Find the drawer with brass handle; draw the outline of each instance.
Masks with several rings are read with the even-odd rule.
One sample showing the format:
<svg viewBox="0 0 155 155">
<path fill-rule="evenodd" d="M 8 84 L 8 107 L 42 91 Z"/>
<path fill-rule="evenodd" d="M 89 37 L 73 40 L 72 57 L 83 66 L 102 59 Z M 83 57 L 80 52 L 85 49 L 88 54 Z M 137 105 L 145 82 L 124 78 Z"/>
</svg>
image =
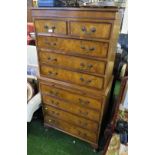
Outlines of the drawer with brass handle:
<svg viewBox="0 0 155 155">
<path fill-rule="evenodd" d="M 100 116 L 100 112 L 89 109 L 87 109 L 83 107 L 81 107 L 73 103 L 60 100 L 53 97 L 48 96 L 44 95 L 42 97 L 44 105 L 45 104 L 47 104 L 58 108 L 64 110 L 73 114 L 75 114 L 79 116 L 81 116 L 85 118 L 89 118 L 90 120 L 99 121 Z"/>
<path fill-rule="evenodd" d="M 97 57 L 106 58 L 107 57 L 108 49 L 109 45 L 108 42 L 102 42 L 92 41 L 82 40 L 70 39 L 66 38 L 66 39 L 58 37 L 52 37 L 38 36 L 37 39 L 38 42 L 37 43 L 39 48 L 42 49 L 46 49 L 55 50 L 64 53 L 64 51 L 67 55 L 67 53 L 72 54 L 81 55 L 79 56 L 84 55 L 88 56 Z"/>
<path fill-rule="evenodd" d="M 49 78 L 53 78 L 64 81 L 73 83 L 85 86 L 90 87 L 101 89 L 102 89 L 104 85 L 103 86 L 104 82 L 104 77 L 99 77 L 95 76 L 82 73 L 79 73 L 71 71 L 58 68 L 51 67 L 43 65 L 41 65 L 40 68 L 40 74 Z"/>
<path fill-rule="evenodd" d="M 104 22 L 100 23 L 94 22 L 80 22 L 72 21 L 69 23 L 70 27 L 70 35 L 75 36 L 84 37 L 88 38 L 87 37 L 99 38 L 104 39 L 110 39 L 110 32 L 111 34 L 112 24 L 110 23 Z"/>
<path fill-rule="evenodd" d="M 102 76 L 105 72 L 106 66 L 106 62 L 104 61 L 98 61 L 86 59 L 72 56 L 68 56 L 66 55 L 53 53 L 51 52 L 39 51 L 39 57 L 40 63 L 43 63 L 51 65 L 56 65 L 60 67 L 65 67 L 71 69 L 73 69 L 81 71 L 86 71 L 92 73 L 102 74 Z"/>
<path fill-rule="evenodd" d="M 55 108 L 51 106 L 49 106 L 45 104 L 44 105 L 44 110 L 45 116 L 46 114 L 60 119 L 73 124 L 76 125 L 77 125 L 83 128 L 89 129 L 93 131 L 97 131 L 98 129 L 98 123 L 94 122 L 78 116 L 72 114 L 67 112 L 65 112 L 61 110 Z"/>
<path fill-rule="evenodd" d="M 89 108 L 91 108 L 96 110 L 100 110 L 101 108 L 101 101 L 91 98 L 84 96 L 71 92 L 70 92 L 66 90 L 60 89 L 53 86 L 52 87 L 44 84 L 40 83 L 40 87 L 42 94 L 53 95 L 51 96 L 57 97 L 61 99 L 65 100 L 69 102 L 71 102 L 77 105 L 83 106 Z"/>
<path fill-rule="evenodd" d="M 48 20 L 40 19 L 36 19 L 35 22 L 35 28 L 37 33 L 44 33 L 57 34 L 61 34 L 66 35 L 67 33 L 66 21 L 61 21 L 52 19 Z"/>
<path fill-rule="evenodd" d="M 80 138 L 84 138 L 88 140 L 88 141 L 95 142 L 96 142 L 97 136 L 98 135 L 94 132 L 87 130 L 89 129 L 84 129 L 77 126 L 71 124 L 65 121 L 63 121 L 59 119 L 54 118 L 48 115 L 45 115 L 44 118 L 45 124 L 49 125 L 62 130 L 69 133 L 69 134 L 74 135 Z"/>
</svg>

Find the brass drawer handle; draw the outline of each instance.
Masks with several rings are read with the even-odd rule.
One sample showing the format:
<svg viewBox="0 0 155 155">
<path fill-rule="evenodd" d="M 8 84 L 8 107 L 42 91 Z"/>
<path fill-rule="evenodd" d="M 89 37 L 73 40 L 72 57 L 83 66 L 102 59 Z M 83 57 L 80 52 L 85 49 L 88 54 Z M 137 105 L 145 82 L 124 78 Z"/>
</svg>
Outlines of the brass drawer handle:
<svg viewBox="0 0 155 155">
<path fill-rule="evenodd" d="M 52 28 L 51 29 L 55 30 L 56 28 L 56 26 L 54 25 L 50 27 Z"/>
<path fill-rule="evenodd" d="M 48 29 L 49 28 L 48 25 L 44 25 L 44 29 Z"/>
<path fill-rule="evenodd" d="M 92 51 L 96 50 L 95 49 L 94 47 L 91 47 L 87 50 Z"/>
<path fill-rule="evenodd" d="M 80 63 L 81 68 L 82 67 L 85 67 L 85 64 L 84 63 Z"/>
<path fill-rule="evenodd" d="M 58 96 L 59 94 L 59 92 L 55 91 L 50 91 L 50 95 L 51 94 L 55 96 Z"/>
<path fill-rule="evenodd" d="M 83 105 L 87 105 L 91 102 L 87 101 L 82 100 L 84 99 L 79 98 L 79 103 Z"/>
<path fill-rule="evenodd" d="M 80 110 L 79 109 L 79 113 L 85 116 L 89 115 L 88 114 L 88 112 L 83 112 Z"/>
<path fill-rule="evenodd" d="M 86 30 L 88 29 L 84 26 L 82 26 L 81 29 L 82 32 L 88 35 L 92 35 L 91 34 L 96 32 L 96 28 L 94 27 L 90 28 L 90 30 Z"/>
<path fill-rule="evenodd" d="M 80 63 L 80 67 L 82 67 L 79 69 L 89 70 L 94 66 L 91 64 L 87 64 L 87 65 L 83 63 Z"/>
<path fill-rule="evenodd" d="M 85 81 L 84 80 L 84 78 L 80 77 L 81 82 Z"/>
<path fill-rule="evenodd" d="M 59 102 L 56 102 L 52 100 L 50 102 L 55 105 L 59 105 Z"/>
<path fill-rule="evenodd" d="M 82 26 L 81 29 L 82 32 L 87 32 L 87 30 L 85 26 Z"/>
<path fill-rule="evenodd" d="M 85 46 L 81 45 L 80 47 L 81 49 L 86 51 L 87 52 L 91 52 L 95 50 L 95 47 L 90 47 L 86 48 Z"/>
<path fill-rule="evenodd" d="M 52 61 L 57 62 L 57 58 L 53 58 L 49 57 L 48 58 L 47 57 L 48 61 Z"/>
<path fill-rule="evenodd" d="M 53 24 L 53 26 L 51 26 L 51 29 L 48 25 L 44 25 L 44 29 L 51 33 L 55 33 L 54 32 L 56 28 Z"/>
<path fill-rule="evenodd" d="M 46 45 L 55 47 L 57 44 L 56 42 L 46 42 L 48 41 L 44 42 Z"/>
<path fill-rule="evenodd" d="M 87 67 L 89 69 L 90 69 L 94 66 L 92 64 L 88 64 Z"/>
<path fill-rule="evenodd" d="M 48 110 L 47 106 L 46 108 L 45 106 L 45 110 Z"/>
<path fill-rule="evenodd" d="M 93 27 L 89 30 L 93 33 L 96 32 L 96 28 L 94 27 Z"/>
<path fill-rule="evenodd" d="M 87 85 L 91 83 L 93 81 L 91 80 L 85 80 L 84 78 L 80 77 L 80 81 L 85 84 Z"/>
<path fill-rule="evenodd" d="M 56 72 L 48 71 L 48 75 L 51 76 L 57 76 L 59 74 Z"/>
</svg>

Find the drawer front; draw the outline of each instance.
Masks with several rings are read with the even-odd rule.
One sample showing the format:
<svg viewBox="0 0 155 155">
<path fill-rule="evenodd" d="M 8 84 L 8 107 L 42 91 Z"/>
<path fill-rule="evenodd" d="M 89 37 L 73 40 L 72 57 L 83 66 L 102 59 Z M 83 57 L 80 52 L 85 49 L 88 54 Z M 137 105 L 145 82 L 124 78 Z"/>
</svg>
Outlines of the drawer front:
<svg viewBox="0 0 155 155">
<path fill-rule="evenodd" d="M 39 54 L 39 58 L 41 63 L 45 63 L 51 65 L 56 65 L 60 67 L 66 67 L 71 69 L 75 69 L 81 71 L 86 71 L 91 73 L 95 73 L 104 74 L 105 72 L 106 64 L 107 63 L 98 61 L 90 60 L 85 59 L 72 56 L 63 55 L 61 54 L 57 54 L 49 52 L 41 52 L 40 50 Z"/>
<path fill-rule="evenodd" d="M 62 38 L 50 37 L 38 36 L 38 43 L 37 43 L 39 48 L 44 48 L 53 50 L 57 50 L 61 52 L 69 53 L 73 54 L 84 55 L 90 56 L 101 57 L 106 58 L 107 57 L 108 49 L 108 43 L 92 41 L 79 40 L 73 39 L 66 39 Z"/>
<path fill-rule="evenodd" d="M 100 89 L 102 88 L 104 80 L 104 78 L 100 78 L 95 76 L 79 73 L 66 70 L 62 69 L 54 68 L 55 67 L 50 67 L 42 65 L 40 68 L 40 74 L 46 76 L 46 77 L 60 80 L 73 83 L 85 86 L 87 86 Z"/>
<path fill-rule="evenodd" d="M 61 110 L 59 110 L 53 107 L 46 105 L 44 105 L 44 113 L 53 117 L 58 118 L 62 120 L 66 121 L 75 125 L 77 125 L 83 128 L 85 128 L 93 131 L 97 131 L 98 129 L 98 124 L 92 121 L 90 121 L 81 117 L 79 117 L 75 115 L 65 112 Z"/>
<path fill-rule="evenodd" d="M 58 120 L 59 119 L 54 119 L 54 118 L 47 115 L 45 115 L 44 118 L 44 122 L 49 125 L 51 125 L 51 126 L 62 130 L 68 133 L 76 136 L 87 140 L 92 142 L 96 142 L 97 141 L 97 137 L 95 133 L 93 132 L 91 132 L 85 129 L 80 128 L 76 126 L 74 126 L 64 121 Z"/>
<path fill-rule="evenodd" d="M 52 86 L 52 87 L 42 84 L 40 84 L 40 88 L 42 93 L 44 94 L 51 95 L 55 97 L 59 97 L 58 98 L 66 100 L 66 101 L 74 103 L 76 105 L 78 105 L 90 108 L 97 110 L 100 110 L 101 108 L 101 102 L 97 100 L 87 97 L 81 96 L 81 95 L 66 91 L 67 90 L 59 89 L 57 88 Z"/>
<path fill-rule="evenodd" d="M 99 112 L 85 108 L 83 108 L 79 106 L 76 105 L 76 104 L 69 102 L 62 101 L 57 99 L 56 98 L 44 95 L 43 96 L 42 98 L 44 103 L 49 105 L 54 106 L 66 111 L 70 112 L 74 114 L 76 114 L 83 117 L 88 118 L 91 120 L 93 120 L 98 122 L 100 118 L 100 112 Z"/>
<path fill-rule="evenodd" d="M 67 33 L 66 21 L 52 20 L 53 19 L 49 20 L 45 20 L 37 19 L 35 21 L 35 28 L 37 33 L 43 33 L 58 34 L 62 34 L 66 35 Z"/>
<path fill-rule="evenodd" d="M 70 35 L 76 36 L 89 38 L 91 37 L 95 38 L 108 39 L 110 38 L 111 27 L 111 23 L 99 23 L 95 22 L 97 23 L 89 22 L 76 22 L 72 21 L 74 22 L 70 22 Z"/>
</svg>

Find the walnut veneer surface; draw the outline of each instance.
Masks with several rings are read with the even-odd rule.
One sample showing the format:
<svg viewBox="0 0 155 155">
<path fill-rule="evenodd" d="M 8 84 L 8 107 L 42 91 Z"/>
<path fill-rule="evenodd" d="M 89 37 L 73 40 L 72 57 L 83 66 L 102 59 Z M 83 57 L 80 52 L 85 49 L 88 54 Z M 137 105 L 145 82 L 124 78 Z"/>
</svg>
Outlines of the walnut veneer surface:
<svg viewBox="0 0 155 155">
<path fill-rule="evenodd" d="M 42 97 L 44 118 L 44 123 L 45 125 L 56 129 L 90 143 L 94 148 L 98 148 L 98 143 L 101 125 L 105 117 L 108 105 L 108 101 L 113 78 L 112 74 L 115 56 L 116 47 L 119 31 L 120 21 L 117 9 L 99 8 L 93 9 L 95 8 L 32 8 L 32 15 L 35 26 L 36 37 L 38 56 L 40 77 L 39 78 L 40 89 Z"/>
</svg>

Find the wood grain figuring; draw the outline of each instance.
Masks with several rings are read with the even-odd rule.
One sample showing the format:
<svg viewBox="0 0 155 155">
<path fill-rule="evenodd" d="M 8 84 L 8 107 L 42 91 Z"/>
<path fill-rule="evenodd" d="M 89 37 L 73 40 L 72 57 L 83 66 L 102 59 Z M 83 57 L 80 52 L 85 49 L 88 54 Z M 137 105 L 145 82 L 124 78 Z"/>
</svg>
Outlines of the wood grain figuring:
<svg viewBox="0 0 155 155">
<path fill-rule="evenodd" d="M 50 19 L 52 20 L 43 20 L 39 19 L 41 20 L 37 19 L 39 20 L 35 20 L 35 28 L 37 33 L 43 33 L 58 34 L 67 34 L 67 29 L 66 22 L 64 21 L 54 20 Z"/>
<path fill-rule="evenodd" d="M 90 143 L 95 149 L 98 147 L 98 142 L 101 128 L 101 124 L 106 122 L 106 116 L 108 108 L 109 98 L 113 79 L 112 75 L 115 57 L 116 48 L 120 25 L 120 18 L 118 13 L 118 9 L 114 8 L 57 8 L 34 8 L 31 10 L 33 18 L 35 24 L 36 38 L 39 66 L 40 77 L 39 78 L 39 85 L 43 104 L 44 124 L 46 126 L 51 127 Z"/>
<path fill-rule="evenodd" d="M 38 9 L 33 8 L 32 11 L 32 16 L 35 17 L 44 17 L 48 18 L 46 17 L 54 18 L 52 17 L 63 18 L 71 18 L 75 19 L 76 18 L 89 19 L 93 20 L 91 19 L 112 19 L 112 20 L 116 18 L 116 12 L 118 12 L 118 9 L 112 9 L 110 10 L 106 9 L 108 10 L 101 9 L 99 10 L 95 8 L 93 9 L 86 9 L 78 8 L 80 9 L 72 8 L 71 9 L 65 8 L 51 8 L 53 9 L 45 8 L 36 8 Z"/>
<path fill-rule="evenodd" d="M 97 110 L 100 110 L 101 108 L 101 102 L 92 98 L 88 97 L 85 96 L 81 94 L 82 95 L 76 94 L 78 93 L 70 92 L 68 91 L 63 89 L 59 89 L 53 86 L 54 87 L 46 85 L 40 83 L 40 89 L 42 93 L 43 94 L 50 95 L 64 100 L 68 102 L 74 103 L 76 105 L 83 106 L 85 108 L 89 108 Z"/>
<path fill-rule="evenodd" d="M 71 53 L 75 53 L 80 55 L 84 55 L 100 57 L 106 58 L 107 57 L 108 47 L 108 43 L 97 42 L 91 41 L 82 40 L 68 39 L 52 37 L 47 37 L 39 36 L 37 37 L 38 41 L 38 48 L 43 48 L 47 49 L 58 50 L 62 52 Z"/>
<path fill-rule="evenodd" d="M 89 22 L 76 22 L 71 21 L 69 26 L 70 26 L 70 34 L 74 36 L 79 36 L 87 38 L 93 37 L 94 38 L 98 38 L 109 39 L 111 30 L 111 24 L 107 23 L 99 23 L 95 22 L 97 23 Z"/>
<path fill-rule="evenodd" d="M 66 102 L 61 100 L 56 99 L 53 97 L 54 98 L 47 96 L 43 96 L 43 102 L 49 105 L 54 106 L 61 109 L 69 112 L 83 117 L 86 118 L 91 119 L 89 120 L 99 121 L 100 115 L 101 114 L 97 111 L 92 110 L 84 108 L 75 104 L 70 102 Z"/>
<path fill-rule="evenodd" d="M 67 70 L 61 69 L 56 68 L 43 65 L 40 68 L 40 74 L 49 78 L 52 78 L 60 80 L 69 82 L 82 85 L 89 87 L 92 87 L 100 89 L 103 87 L 104 79 L 105 78 L 102 78 L 90 75 L 78 73 L 76 72 L 72 72 Z"/>
<path fill-rule="evenodd" d="M 91 73 L 97 73 L 103 75 L 104 75 L 106 66 L 106 62 L 97 61 L 93 60 L 86 59 L 72 56 L 70 56 L 59 54 L 54 53 L 50 52 L 40 51 L 39 53 L 39 57 L 40 63 L 59 66 L 59 67 L 63 67 L 70 68 L 76 71 L 85 71 Z M 73 61 L 68 61 L 68 60 L 72 60 Z"/>
<path fill-rule="evenodd" d="M 96 132 L 98 129 L 98 125 L 97 123 L 81 117 L 73 115 L 73 114 L 66 112 L 65 112 L 61 110 L 48 105 L 44 104 L 43 108 L 44 110 L 45 116 L 46 114 L 52 117 L 54 117 L 65 121 L 70 123 L 74 125 L 76 125 L 82 128 L 91 130 L 92 131 Z"/>
<path fill-rule="evenodd" d="M 68 132 L 72 134 L 83 138 L 93 142 L 96 142 L 97 137 L 95 133 L 93 132 L 91 132 L 85 129 L 80 128 L 76 126 L 70 124 L 64 121 L 62 121 L 59 119 L 54 119 L 54 118 L 47 115 L 45 115 L 44 118 L 45 123 L 50 124 L 50 125 L 63 130 Z"/>
</svg>

